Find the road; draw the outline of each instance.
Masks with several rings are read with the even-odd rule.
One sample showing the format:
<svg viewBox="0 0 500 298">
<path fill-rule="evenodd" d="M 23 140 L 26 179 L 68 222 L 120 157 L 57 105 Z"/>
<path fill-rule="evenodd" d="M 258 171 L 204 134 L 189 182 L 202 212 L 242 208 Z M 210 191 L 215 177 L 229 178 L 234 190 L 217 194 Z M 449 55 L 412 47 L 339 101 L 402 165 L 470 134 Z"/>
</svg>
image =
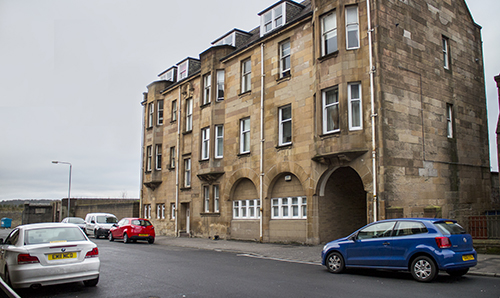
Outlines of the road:
<svg viewBox="0 0 500 298">
<path fill-rule="evenodd" d="M 16 291 L 22 297 L 160 297 L 332 297 L 427 297 L 500 297 L 500 279 L 496 278 L 468 275 L 461 278 L 453 278 L 442 273 L 432 284 L 425 284 L 414 281 L 409 273 L 399 273 L 379 271 L 349 271 L 344 274 L 336 275 L 328 273 L 322 266 L 254 258 L 233 253 L 164 246 L 158 244 L 113 242 L 103 239 L 93 240 L 99 245 L 101 264 L 101 277 L 97 287 L 87 288 L 80 283 L 43 287 L 37 290 L 25 289 Z"/>
</svg>

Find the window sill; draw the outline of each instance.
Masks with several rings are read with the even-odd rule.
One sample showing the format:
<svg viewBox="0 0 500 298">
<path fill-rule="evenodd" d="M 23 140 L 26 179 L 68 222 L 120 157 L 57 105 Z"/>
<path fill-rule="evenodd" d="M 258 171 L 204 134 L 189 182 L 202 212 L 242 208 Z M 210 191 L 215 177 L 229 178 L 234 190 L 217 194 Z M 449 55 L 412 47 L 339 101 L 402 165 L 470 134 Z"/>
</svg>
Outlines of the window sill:
<svg viewBox="0 0 500 298">
<path fill-rule="evenodd" d="M 243 97 L 251 94 L 251 90 L 238 94 L 239 97 Z"/>
<path fill-rule="evenodd" d="M 279 84 L 283 82 L 291 80 L 291 76 L 292 77 L 290 73 L 287 74 L 287 75 L 280 77 L 279 76 L 276 80 L 276 82 Z"/>
<path fill-rule="evenodd" d="M 192 132 L 192 130 L 188 130 L 190 131 L 186 131 L 181 134 L 186 135 L 193 133 Z"/>
<path fill-rule="evenodd" d="M 243 157 L 250 156 L 250 153 L 252 152 L 246 152 L 244 153 L 240 153 L 236 155 L 239 157 Z"/>
<path fill-rule="evenodd" d="M 292 147 L 293 145 L 293 143 L 288 143 L 290 144 L 278 145 L 275 147 L 277 150 L 285 149 L 288 149 Z"/>
<path fill-rule="evenodd" d="M 176 120 L 171 120 L 170 123 L 176 123 L 178 121 Z"/>
<path fill-rule="evenodd" d="M 211 102 L 209 102 L 200 106 L 200 109 L 203 109 L 211 105 Z"/>
<path fill-rule="evenodd" d="M 340 136 L 340 130 L 338 131 L 332 132 L 321 134 L 318 136 L 321 138 L 338 137 Z"/>
<path fill-rule="evenodd" d="M 220 212 L 203 212 L 199 214 L 201 215 L 199 216 L 210 217 L 220 217 Z"/>
<path fill-rule="evenodd" d="M 197 162 L 202 163 L 206 163 L 210 161 L 210 159 L 201 159 Z"/>
<path fill-rule="evenodd" d="M 338 56 L 339 52 L 338 50 L 336 51 L 320 57 L 318 59 L 319 62 L 324 62 L 322 61 L 327 60 L 331 58 L 336 58 Z"/>
<path fill-rule="evenodd" d="M 183 191 L 190 191 L 191 189 L 190 185 L 189 187 L 181 187 L 180 190 Z"/>
</svg>

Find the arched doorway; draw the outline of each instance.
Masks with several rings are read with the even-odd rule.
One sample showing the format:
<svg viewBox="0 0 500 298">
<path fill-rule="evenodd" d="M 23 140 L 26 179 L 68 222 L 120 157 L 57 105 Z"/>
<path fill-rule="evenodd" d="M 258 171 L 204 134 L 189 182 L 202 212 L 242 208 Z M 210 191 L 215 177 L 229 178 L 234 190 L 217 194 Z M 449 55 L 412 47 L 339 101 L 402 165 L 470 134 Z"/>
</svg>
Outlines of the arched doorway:
<svg viewBox="0 0 500 298">
<path fill-rule="evenodd" d="M 232 216 L 231 225 L 231 239 L 250 240 L 255 240 L 259 239 L 260 235 L 259 221 L 260 217 L 260 202 L 256 186 L 254 184 L 249 178 L 242 178 L 235 182 L 231 191 Z"/>
<path fill-rule="evenodd" d="M 341 167 L 332 172 L 328 177 L 323 178 L 328 180 L 323 184 L 324 189 L 320 193 L 318 210 L 319 220 L 319 230 L 320 242 L 325 243 L 346 236 L 367 223 L 367 210 L 366 195 L 361 178 L 355 170 L 349 167 Z"/>
</svg>

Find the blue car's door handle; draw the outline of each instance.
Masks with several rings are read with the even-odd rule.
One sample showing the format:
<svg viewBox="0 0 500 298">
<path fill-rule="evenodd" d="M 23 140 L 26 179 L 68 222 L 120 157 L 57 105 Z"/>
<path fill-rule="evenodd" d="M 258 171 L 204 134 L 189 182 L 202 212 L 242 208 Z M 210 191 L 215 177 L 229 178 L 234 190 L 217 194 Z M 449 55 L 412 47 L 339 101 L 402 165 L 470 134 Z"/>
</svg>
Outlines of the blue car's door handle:
<svg viewBox="0 0 500 298">
<path fill-rule="evenodd" d="M 383 245 L 386 246 L 391 244 L 388 242 L 384 242 Z"/>
</svg>

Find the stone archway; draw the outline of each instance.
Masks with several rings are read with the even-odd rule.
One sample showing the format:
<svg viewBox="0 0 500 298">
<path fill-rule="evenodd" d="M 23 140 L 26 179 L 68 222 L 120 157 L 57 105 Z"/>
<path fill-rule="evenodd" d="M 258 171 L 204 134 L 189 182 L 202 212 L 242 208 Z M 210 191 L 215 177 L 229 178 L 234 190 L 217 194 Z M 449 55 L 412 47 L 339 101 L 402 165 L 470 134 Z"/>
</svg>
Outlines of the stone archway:
<svg viewBox="0 0 500 298">
<path fill-rule="evenodd" d="M 366 193 L 364 189 L 362 179 L 355 170 L 350 167 L 340 167 L 333 171 L 329 176 L 324 178 L 324 187 L 320 192 L 318 204 L 319 228 L 319 236 L 321 244 L 346 236 L 367 223 L 367 212 Z"/>
</svg>

